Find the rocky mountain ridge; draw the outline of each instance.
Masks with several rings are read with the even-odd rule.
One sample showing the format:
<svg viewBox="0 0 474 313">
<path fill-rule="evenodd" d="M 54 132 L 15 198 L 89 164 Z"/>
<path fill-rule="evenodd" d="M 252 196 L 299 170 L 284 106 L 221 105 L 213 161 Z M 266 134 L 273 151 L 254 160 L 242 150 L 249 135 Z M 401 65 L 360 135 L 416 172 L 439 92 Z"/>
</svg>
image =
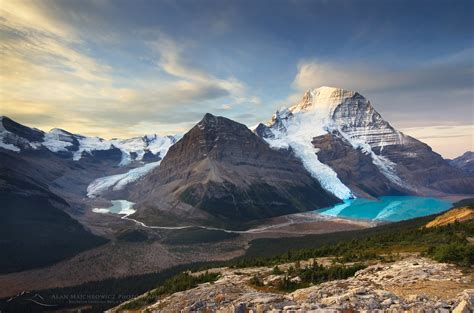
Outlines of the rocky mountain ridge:
<svg viewBox="0 0 474 313">
<path fill-rule="evenodd" d="M 321 87 L 307 92 L 300 102 L 287 109 L 283 108 L 277 111 L 267 125 L 259 124 L 255 130 L 258 135 L 266 140 L 274 149 L 291 148 L 302 161 L 309 172 L 328 190 L 341 199 L 350 198 L 354 196 L 375 197 L 391 194 L 405 194 L 434 195 L 445 192 L 452 193 L 472 193 L 473 179 L 471 175 L 453 168 L 427 145 L 394 129 L 374 108 L 368 100 L 357 92 L 329 87 Z M 363 177 L 374 177 L 376 181 L 368 181 Z"/>
<path fill-rule="evenodd" d="M 180 215 L 181 220 L 189 219 L 183 212 L 193 212 L 194 216 L 209 216 L 222 220 L 246 221 L 305 211 L 305 210 L 325 207 L 338 201 L 335 197 L 327 193 L 306 171 L 299 160 L 293 157 L 292 152 L 273 150 L 261 139 L 253 134 L 246 126 L 225 118 L 206 114 L 202 120 L 172 146 L 159 167 L 143 178 L 136 186 L 131 198 L 137 201 L 137 216 L 148 220 L 154 215 L 167 214 Z"/>
<path fill-rule="evenodd" d="M 471 173 L 474 173 L 474 152 L 472 151 L 467 151 L 462 155 L 449 161 L 451 165 L 458 168 Z"/>
<path fill-rule="evenodd" d="M 473 194 L 474 175 L 451 165 L 427 145 L 394 129 L 374 108 L 370 102 L 359 93 L 338 88 L 322 87 L 307 92 L 301 101 L 290 108 L 277 111 L 267 125 L 260 124 L 252 134 L 245 125 L 209 114 L 180 140 L 176 137 L 145 136 L 124 140 L 80 136 L 57 128 L 47 132 L 22 125 L 6 117 L 0 118 L 0 158 L 2 162 L 4 186 L 20 180 L 25 187 L 29 181 L 68 202 L 64 208 L 75 217 L 80 217 L 91 209 L 89 202 L 104 203 L 116 199 L 127 199 L 137 203 L 136 217 L 147 220 L 147 226 L 152 224 L 175 226 L 191 220 L 191 225 L 206 223 L 222 226 L 229 221 L 240 223 L 330 206 L 342 199 L 357 197 L 375 198 L 380 196 L 410 194 L 428 196 L 437 196 L 449 194 Z M 38 193 L 36 188 L 22 190 L 27 195 Z M 10 193 L 9 189 L 3 188 L 6 195 Z"/>
</svg>

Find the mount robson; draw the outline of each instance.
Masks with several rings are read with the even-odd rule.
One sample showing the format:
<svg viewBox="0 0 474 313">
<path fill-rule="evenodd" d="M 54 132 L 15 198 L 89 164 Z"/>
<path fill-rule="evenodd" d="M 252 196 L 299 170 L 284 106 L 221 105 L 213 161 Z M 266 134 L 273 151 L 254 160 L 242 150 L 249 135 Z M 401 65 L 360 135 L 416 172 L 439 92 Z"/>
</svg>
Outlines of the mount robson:
<svg viewBox="0 0 474 313">
<path fill-rule="evenodd" d="M 454 160 L 445 159 L 426 144 L 397 130 L 378 113 L 370 101 L 358 92 L 331 87 L 320 87 L 307 91 L 298 103 L 275 112 L 268 123 L 261 123 L 251 129 L 236 121 L 208 113 L 186 133 L 173 136 L 148 135 L 127 139 L 104 139 L 53 129 L 48 132 L 22 125 L 4 115 L 0 120 L 0 252 L 0 311 L 5 312 L 79 311 L 234 312 L 347 312 L 370 310 L 449 312 L 471 312 L 474 301 L 473 265 L 474 261 L 474 192 L 473 153 L 469 151 Z"/>
</svg>

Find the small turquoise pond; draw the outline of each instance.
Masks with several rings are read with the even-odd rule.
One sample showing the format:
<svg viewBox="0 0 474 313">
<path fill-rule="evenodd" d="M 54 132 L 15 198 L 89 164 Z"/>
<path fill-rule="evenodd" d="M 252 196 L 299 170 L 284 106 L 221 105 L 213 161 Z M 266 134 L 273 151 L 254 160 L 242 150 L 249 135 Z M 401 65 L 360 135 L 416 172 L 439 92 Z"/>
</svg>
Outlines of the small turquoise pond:
<svg viewBox="0 0 474 313">
<path fill-rule="evenodd" d="M 382 221 L 399 221 L 438 213 L 451 208 L 452 202 L 435 198 L 431 198 L 412 196 L 385 196 L 375 200 L 365 199 L 361 198 L 346 200 L 341 204 L 336 205 L 333 207 L 321 209 L 314 211 L 316 213 L 332 216 L 360 219 L 364 219 Z"/>
</svg>

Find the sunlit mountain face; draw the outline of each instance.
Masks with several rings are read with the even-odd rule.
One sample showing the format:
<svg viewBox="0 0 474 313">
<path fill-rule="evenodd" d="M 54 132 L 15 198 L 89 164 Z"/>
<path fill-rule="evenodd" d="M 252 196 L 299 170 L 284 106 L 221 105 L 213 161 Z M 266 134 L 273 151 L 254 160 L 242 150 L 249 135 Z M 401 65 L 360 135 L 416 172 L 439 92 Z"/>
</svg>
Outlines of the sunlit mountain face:
<svg viewBox="0 0 474 313">
<path fill-rule="evenodd" d="M 255 312 L 440 311 L 473 312 L 472 278 L 474 225 L 473 118 L 474 75 L 473 52 L 473 1 L 409 1 L 185 1 L 12 1 L 0 4 L 0 252 L 0 312 L 84 311 L 89 312 Z"/>
</svg>

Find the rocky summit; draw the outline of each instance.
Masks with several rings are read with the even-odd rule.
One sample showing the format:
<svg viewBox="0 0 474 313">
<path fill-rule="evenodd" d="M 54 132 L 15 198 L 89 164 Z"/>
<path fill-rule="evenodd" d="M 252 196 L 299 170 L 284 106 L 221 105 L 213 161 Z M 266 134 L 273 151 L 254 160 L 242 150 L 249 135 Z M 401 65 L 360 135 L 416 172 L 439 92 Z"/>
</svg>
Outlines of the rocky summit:
<svg viewBox="0 0 474 313">
<path fill-rule="evenodd" d="M 158 168 L 144 178 L 136 187 L 134 196 L 138 203 L 137 218 L 149 221 L 161 214 L 179 216 L 181 220 L 191 221 L 193 217 L 206 217 L 211 221 L 217 219 L 230 223 L 234 221 L 242 222 L 325 207 L 338 202 L 338 199 L 323 189 L 319 183 L 305 169 L 300 160 L 295 157 L 291 151 L 271 149 L 266 142 L 250 131 L 246 126 L 223 117 L 206 114 L 203 119 L 178 141 L 169 151 Z M 194 211 L 194 216 L 184 213 Z"/>
<path fill-rule="evenodd" d="M 452 166 L 426 144 L 397 130 L 377 112 L 371 102 L 358 92 L 330 87 L 322 87 L 308 90 L 300 102 L 288 108 L 282 108 L 275 113 L 269 123 L 258 125 L 254 131 L 274 148 L 291 148 L 309 171 L 328 190 L 340 198 L 349 198 L 353 196 L 366 197 L 375 197 L 391 194 L 438 195 L 444 193 L 472 193 L 473 177 L 466 171 L 460 170 Z"/>
</svg>

